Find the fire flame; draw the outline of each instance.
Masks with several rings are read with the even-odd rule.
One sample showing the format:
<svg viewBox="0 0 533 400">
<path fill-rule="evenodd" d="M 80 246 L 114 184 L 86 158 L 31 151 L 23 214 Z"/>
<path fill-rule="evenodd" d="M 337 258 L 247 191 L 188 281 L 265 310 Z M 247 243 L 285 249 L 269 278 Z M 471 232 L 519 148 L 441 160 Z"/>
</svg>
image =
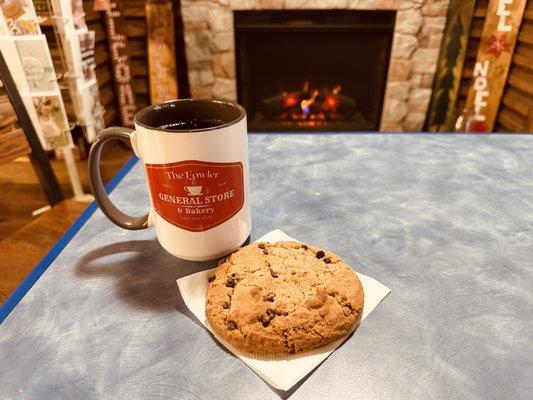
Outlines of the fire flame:
<svg viewBox="0 0 533 400">
<path fill-rule="evenodd" d="M 303 99 L 300 104 L 302 110 L 305 114 L 309 114 L 310 112 L 310 105 L 314 103 L 316 98 L 318 95 L 318 90 L 314 90 L 310 98 L 306 99 Z"/>
<path fill-rule="evenodd" d="M 325 120 L 342 118 L 346 112 L 350 113 L 354 106 L 354 101 L 341 93 L 342 88 L 340 84 L 332 86 L 324 86 L 320 88 L 314 88 L 307 79 L 302 86 L 302 90 L 298 91 L 283 91 L 277 96 L 265 100 L 267 109 L 270 107 L 271 112 L 276 113 L 280 119 L 298 120 L 301 121 L 305 120 L 312 124 L 319 124 Z M 344 110 L 339 114 L 340 109 Z"/>
</svg>

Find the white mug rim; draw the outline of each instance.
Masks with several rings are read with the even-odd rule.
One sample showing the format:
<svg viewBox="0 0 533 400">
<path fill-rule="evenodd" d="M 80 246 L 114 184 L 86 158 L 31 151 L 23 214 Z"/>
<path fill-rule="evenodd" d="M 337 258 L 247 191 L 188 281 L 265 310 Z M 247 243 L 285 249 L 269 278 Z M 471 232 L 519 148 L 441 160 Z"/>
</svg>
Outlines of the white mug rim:
<svg viewBox="0 0 533 400">
<path fill-rule="evenodd" d="M 156 131 L 160 131 L 168 133 L 193 133 L 213 131 L 225 128 L 236 124 L 246 117 L 246 111 L 242 106 L 235 102 L 227 100 L 209 99 L 203 98 L 199 99 L 187 98 L 185 99 L 179 99 L 169 100 L 162 103 L 148 106 L 138 111 L 134 116 L 134 122 L 135 124 L 148 130 Z M 144 117 L 155 110 L 168 107 L 175 107 L 180 104 L 187 103 L 192 103 L 190 102 L 203 103 L 207 102 L 209 103 L 218 104 L 233 107 L 239 112 L 239 115 L 234 119 L 226 123 L 208 128 L 190 129 L 174 129 L 162 128 L 157 126 L 153 126 L 140 122 L 139 119 Z"/>
</svg>

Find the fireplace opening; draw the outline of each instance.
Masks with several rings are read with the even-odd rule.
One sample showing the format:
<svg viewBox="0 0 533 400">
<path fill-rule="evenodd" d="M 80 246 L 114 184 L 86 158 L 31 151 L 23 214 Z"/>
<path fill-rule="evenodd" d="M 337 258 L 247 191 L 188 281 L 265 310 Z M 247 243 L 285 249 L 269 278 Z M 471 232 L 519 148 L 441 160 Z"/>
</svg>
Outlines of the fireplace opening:
<svg viewBox="0 0 533 400">
<path fill-rule="evenodd" d="M 249 131 L 370 131 L 379 129 L 395 21 L 395 11 L 325 10 L 267 10 L 263 11 L 234 11 L 238 100 L 247 110 Z"/>
</svg>

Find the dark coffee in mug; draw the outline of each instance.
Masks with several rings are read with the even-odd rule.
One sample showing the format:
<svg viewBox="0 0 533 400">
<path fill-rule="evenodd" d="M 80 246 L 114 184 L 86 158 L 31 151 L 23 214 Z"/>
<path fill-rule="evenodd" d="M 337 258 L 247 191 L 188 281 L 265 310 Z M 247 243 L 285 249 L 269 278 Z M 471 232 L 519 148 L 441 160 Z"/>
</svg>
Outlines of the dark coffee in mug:
<svg viewBox="0 0 533 400">
<path fill-rule="evenodd" d="M 215 127 L 223 125 L 225 123 L 220 119 L 189 119 L 160 125 L 159 128 L 163 129 L 176 130 L 189 130 L 206 129 Z"/>
</svg>

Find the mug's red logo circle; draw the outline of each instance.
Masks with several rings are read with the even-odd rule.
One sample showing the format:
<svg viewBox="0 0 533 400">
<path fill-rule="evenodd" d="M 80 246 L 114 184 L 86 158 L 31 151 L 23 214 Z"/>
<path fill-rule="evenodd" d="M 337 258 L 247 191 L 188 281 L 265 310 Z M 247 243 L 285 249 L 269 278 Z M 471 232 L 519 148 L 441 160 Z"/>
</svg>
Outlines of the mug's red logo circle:
<svg viewBox="0 0 533 400">
<path fill-rule="evenodd" d="M 237 214 L 244 204 L 244 178 L 242 162 L 222 163 L 188 160 L 169 164 L 145 164 L 145 167 L 154 209 L 160 216 L 172 224 L 183 229 L 194 232 L 200 232 L 208 230 L 221 224 Z"/>
</svg>

